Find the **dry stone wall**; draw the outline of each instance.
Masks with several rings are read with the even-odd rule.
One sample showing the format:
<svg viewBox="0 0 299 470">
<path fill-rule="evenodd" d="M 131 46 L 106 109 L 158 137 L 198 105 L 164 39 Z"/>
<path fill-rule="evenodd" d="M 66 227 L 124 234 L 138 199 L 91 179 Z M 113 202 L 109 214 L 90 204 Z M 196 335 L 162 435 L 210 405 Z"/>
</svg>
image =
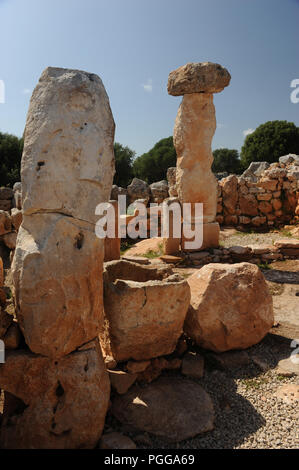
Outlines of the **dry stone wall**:
<svg viewBox="0 0 299 470">
<path fill-rule="evenodd" d="M 288 223 L 296 223 L 299 219 L 299 160 L 287 163 L 283 163 L 283 156 L 281 161 L 272 164 L 257 177 L 254 178 L 243 174 L 240 178 L 235 175 L 231 175 L 223 179 L 218 182 L 218 190 L 217 221 L 222 225 L 226 225 L 250 227 L 270 227 L 282 225 Z"/>
</svg>

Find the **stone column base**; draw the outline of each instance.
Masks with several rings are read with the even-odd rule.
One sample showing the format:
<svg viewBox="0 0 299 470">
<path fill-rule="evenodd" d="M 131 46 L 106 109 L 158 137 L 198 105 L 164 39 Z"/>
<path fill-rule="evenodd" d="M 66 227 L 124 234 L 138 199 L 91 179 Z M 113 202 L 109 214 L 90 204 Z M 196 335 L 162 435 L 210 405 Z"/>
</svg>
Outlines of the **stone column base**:
<svg viewBox="0 0 299 470">
<path fill-rule="evenodd" d="M 217 248 L 219 245 L 219 241 L 220 227 L 218 223 L 217 222 L 213 222 L 211 223 L 207 223 L 203 224 L 203 242 L 201 247 L 192 249 L 186 249 L 185 246 L 185 242 L 188 241 L 192 241 L 192 239 L 188 240 L 184 239 L 184 234 L 182 234 L 182 239 L 181 243 L 183 252 L 184 251 L 200 251 L 204 250 L 208 248 Z"/>
</svg>

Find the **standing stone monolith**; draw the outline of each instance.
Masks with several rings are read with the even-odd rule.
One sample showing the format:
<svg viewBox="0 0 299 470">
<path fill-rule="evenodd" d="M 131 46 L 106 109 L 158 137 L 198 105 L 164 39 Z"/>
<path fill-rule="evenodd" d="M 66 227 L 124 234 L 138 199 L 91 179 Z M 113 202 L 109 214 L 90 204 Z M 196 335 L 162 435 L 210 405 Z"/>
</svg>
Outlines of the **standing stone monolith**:
<svg viewBox="0 0 299 470">
<path fill-rule="evenodd" d="M 114 172 L 114 153 L 113 146 L 115 125 L 104 85 L 98 76 L 81 71 L 49 67 L 44 71 L 32 95 L 27 119 L 21 169 L 23 221 L 19 231 L 12 267 L 15 295 L 16 316 L 30 351 L 19 350 L 16 357 L 7 355 L 7 363 L 0 368 L 0 388 L 6 392 L 0 446 L 19 448 L 90 448 L 96 445 L 102 433 L 110 395 L 110 384 L 98 340 L 103 318 L 103 283 L 102 279 L 104 248 L 104 240 L 96 237 L 95 227 L 98 217 L 94 214 L 98 204 L 109 200 Z M 20 402 L 17 413 L 10 404 L 10 394 Z"/>
<path fill-rule="evenodd" d="M 107 94 L 99 76 L 79 71 L 47 67 L 33 93 L 27 119 L 21 170 L 22 182 L 23 221 L 19 231 L 16 250 L 12 267 L 15 289 L 17 316 L 27 344 L 33 352 L 54 358 L 63 356 L 96 337 L 102 320 L 102 267 L 104 251 L 104 241 L 95 236 L 95 224 L 97 220 L 95 209 L 98 204 L 109 200 L 114 172 L 114 157 L 113 146 L 115 126 Z"/>
<path fill-rule="evenodd" d="M 193 229 L 196 229 L 194 203 L 203 203 L 203 244 L 200 249 L 218 246 L 219 238 L 219 224 L 215 222 L 217 209 L 217 184 L 216 179 L 211 169 L 213 158 L 211 144 L 216 128 L 215 108 L 213 102 L 213 94 L 222 91 L 230 82 L 230 73 L 219 64 L 207 63 L 189 63 L 170 73 L 168 83 L 168 94 L 175 96 L 184 95 L 177 116 L 174 131 L 174 143 L 177 155 L 177 164 L 176 181 L 178 196 L 181 203 L 191 203 L 191 209 Z M 181 248 L 185 249 L 185 239 L 182 235 Z"/>
</svg>

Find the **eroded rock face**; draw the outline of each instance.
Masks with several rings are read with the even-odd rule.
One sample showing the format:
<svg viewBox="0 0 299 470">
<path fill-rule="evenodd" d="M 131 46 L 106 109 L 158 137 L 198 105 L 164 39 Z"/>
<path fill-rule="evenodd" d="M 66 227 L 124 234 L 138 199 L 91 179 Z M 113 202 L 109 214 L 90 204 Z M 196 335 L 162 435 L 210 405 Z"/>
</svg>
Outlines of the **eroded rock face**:
<svg viewBox="0 0 299 470">
<path fill-rule="evenodd" d="M 7 352 L 5 364 L 0 365 L 0 387 L 19 399 L 15 400 L 16 405 L 12 406 L 9 394 L 5 404 L 0 437 L 1 447 L 19 449 L 39 449 L 48 448 L 57 449 L 80 448 L 94 448 L 100 438 L 104 425 L 105 417 L 108 407 L 110 392 L 110 383 L 103 361 L 100 348 L 95 341 L 86 346 L 84 351 L 78 351 L 56 361 L 24 351 Z"/>
<path fill-rule="evenodd" d="M 181 334 L 184 321 L 190 300 L 190 291 L 187 281 L 169 276 L 171 272 L 170 268 L 151 268 L 122 260 L 106 263 L 104 275 L 104 294 L 105 330 L 101 336 L 102 346 L 107 355 L 110 351 L 117 361 L 133 359 L 140 361 L 168 354 L 174 351 L 178 340 Z"/>
<path fill-rule="evenodd" d="M 96 75 L 74 70 L 49 68 L 44 71 L 31 99 L 27 120 L 21 170 L 22 178 L 23 221 L 19 231 L 16 250 L 12 267 L 14 281 L 18 319 L 28 345 L 33 352 L 52 357 L 60 357 L 69 353 L 81 345 L 96 337 L 102 320 L 102 279 L 103 241 L 95 236 L 95 224 L 97 220 L 95 209 L 98 204 L 109 200 L 114 170 L 114 123 L 107 95 L 101 80 Z"/>
<path fill-rule="evenodd" d="M 143 388 L 135 387 L 124 396 L 117 396 L 114 400 L 112 406 L 112 412 L 115 417 L 124 424 L 134 429 L 151 433 L 164 439 L 170 442 L 179 442 L 205 432 L 213 430 L 214 424 L 214 411 L 212 401 L 210 397 L 201 386 L 187 379 L 182 380 L 172 377 L 164 377 Z"/>
<path fill-rule="evenodd" d="M 237 264 L 209 264 L 203 267 L 200 271 L 193 274 L 188 280 L 191 290 L 191 301 L 184 327 L 185 332 L 202 347 L 217 352 L 222 352 L 234 349 L 245 349 L 261 341 L 273 325 L 274 321 L 272 298 L 263 275 L 257 266 L 244 262 Z"/>
<path fill-rule="evenodd" d="M 168 81 L 168 93 L 171 95 L 176 96 L 194 93 L 215 93 L 220 92 L 230 83 L 231 77 L 228 71 L 222 66 L 218 64 L 207 62 L 201 63 L 189 63 L 171 72 Z"/>
</svg>

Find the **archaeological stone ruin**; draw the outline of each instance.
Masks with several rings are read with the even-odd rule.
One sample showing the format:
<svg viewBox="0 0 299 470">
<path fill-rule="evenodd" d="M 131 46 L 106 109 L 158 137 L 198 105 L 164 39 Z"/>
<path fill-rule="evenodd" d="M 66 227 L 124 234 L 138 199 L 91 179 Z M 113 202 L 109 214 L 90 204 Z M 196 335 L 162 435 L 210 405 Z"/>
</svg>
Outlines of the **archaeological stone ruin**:
<svg viewBox="0 0 299 470">
<path fill-rule="evenodd" d="M 230 73 L 218 63 L 187 63 L 170 73 L 167 90 L 171 96 L 183 96 L 175 122 L 174 143 L 177 155 L 177 167 L 168 169 L 167 179 L 149 184 L 135 177 L 126 189 L 112 185 L 115 169 L 113 148 L 115 125 L 107 94 L 99 76 L 83 71 L 49 67 L 43 72 L 31 98 L 25 130 L 20 182 L 9 188 L 0 188 L 0 344 L 5 346 L 5 361 L 0 361 L 0 448 L 41 449 L 127 449 L 180 446 L 180 442 L 199 436 L 208 443 L 213 431 L 223 434 L 218 415 L 231 412 L 239 398 L 231 381 L 229 392 L 225 392 L 225 374 L 241 373 L 258 366 L 259 373 L 268 371 L 265 357 L 258 356 L 260 344 L 280 325 L 276 319 L 278 286 L 270 284 L 280 270 L 269 268 L 270 263 L 297 262 L 299 254 L 299 156 L 283 155 L 276 164 L 254 163 L 241 176 L 229 175 L 217 180 L 211 169 L 213 158 L 211 144 L 217 126 L 212 94 L 222 92 L 230 83 Z M 194 231 L 202 230 L 203 244 L 196 249 L 188 249 L 186 235 L 177 236 L 172 229 L 165 237 L 162 228 L 162 212 L 151 204 L 169 206 L 174 203 L 180 207 L 185 203 L 191 204 L 191 225 Z M 158 233 L 151 238 L 150 223 L 145 221 L 146 240 L 135 240 L 124 253 L 123 244 L 129 241 L 121 233 L 119 221 L 126 227 L 133 226 L 137 212 L 139 203 L 153 216 Z M 229 245 L 224 237 L 253 228 L 262 231 L 277 229 L 271 241 Z M 98 207 L 102 202 L 108 207 L 106 217 L 114 213 L 114 237 L 100 238 L 97 233 Z M 298 369 L 284 356 L 279 365 L 279 375 L 299 374 Z M 296 272 L 284 270 L 289 284 L 296 284 Z M 197 203 L 203 204 L 203 219 L 199 221 L 195 208 Z M 120 212 L 119 196 L 126 197 L 125 213 Z M 286 236 L 280 236 L 279 228 L 287 226 Z M 242 404 L 246 416 L 255 412 Z M 170 228 L 174 216 L 170 210 Z"/>
</svg>

